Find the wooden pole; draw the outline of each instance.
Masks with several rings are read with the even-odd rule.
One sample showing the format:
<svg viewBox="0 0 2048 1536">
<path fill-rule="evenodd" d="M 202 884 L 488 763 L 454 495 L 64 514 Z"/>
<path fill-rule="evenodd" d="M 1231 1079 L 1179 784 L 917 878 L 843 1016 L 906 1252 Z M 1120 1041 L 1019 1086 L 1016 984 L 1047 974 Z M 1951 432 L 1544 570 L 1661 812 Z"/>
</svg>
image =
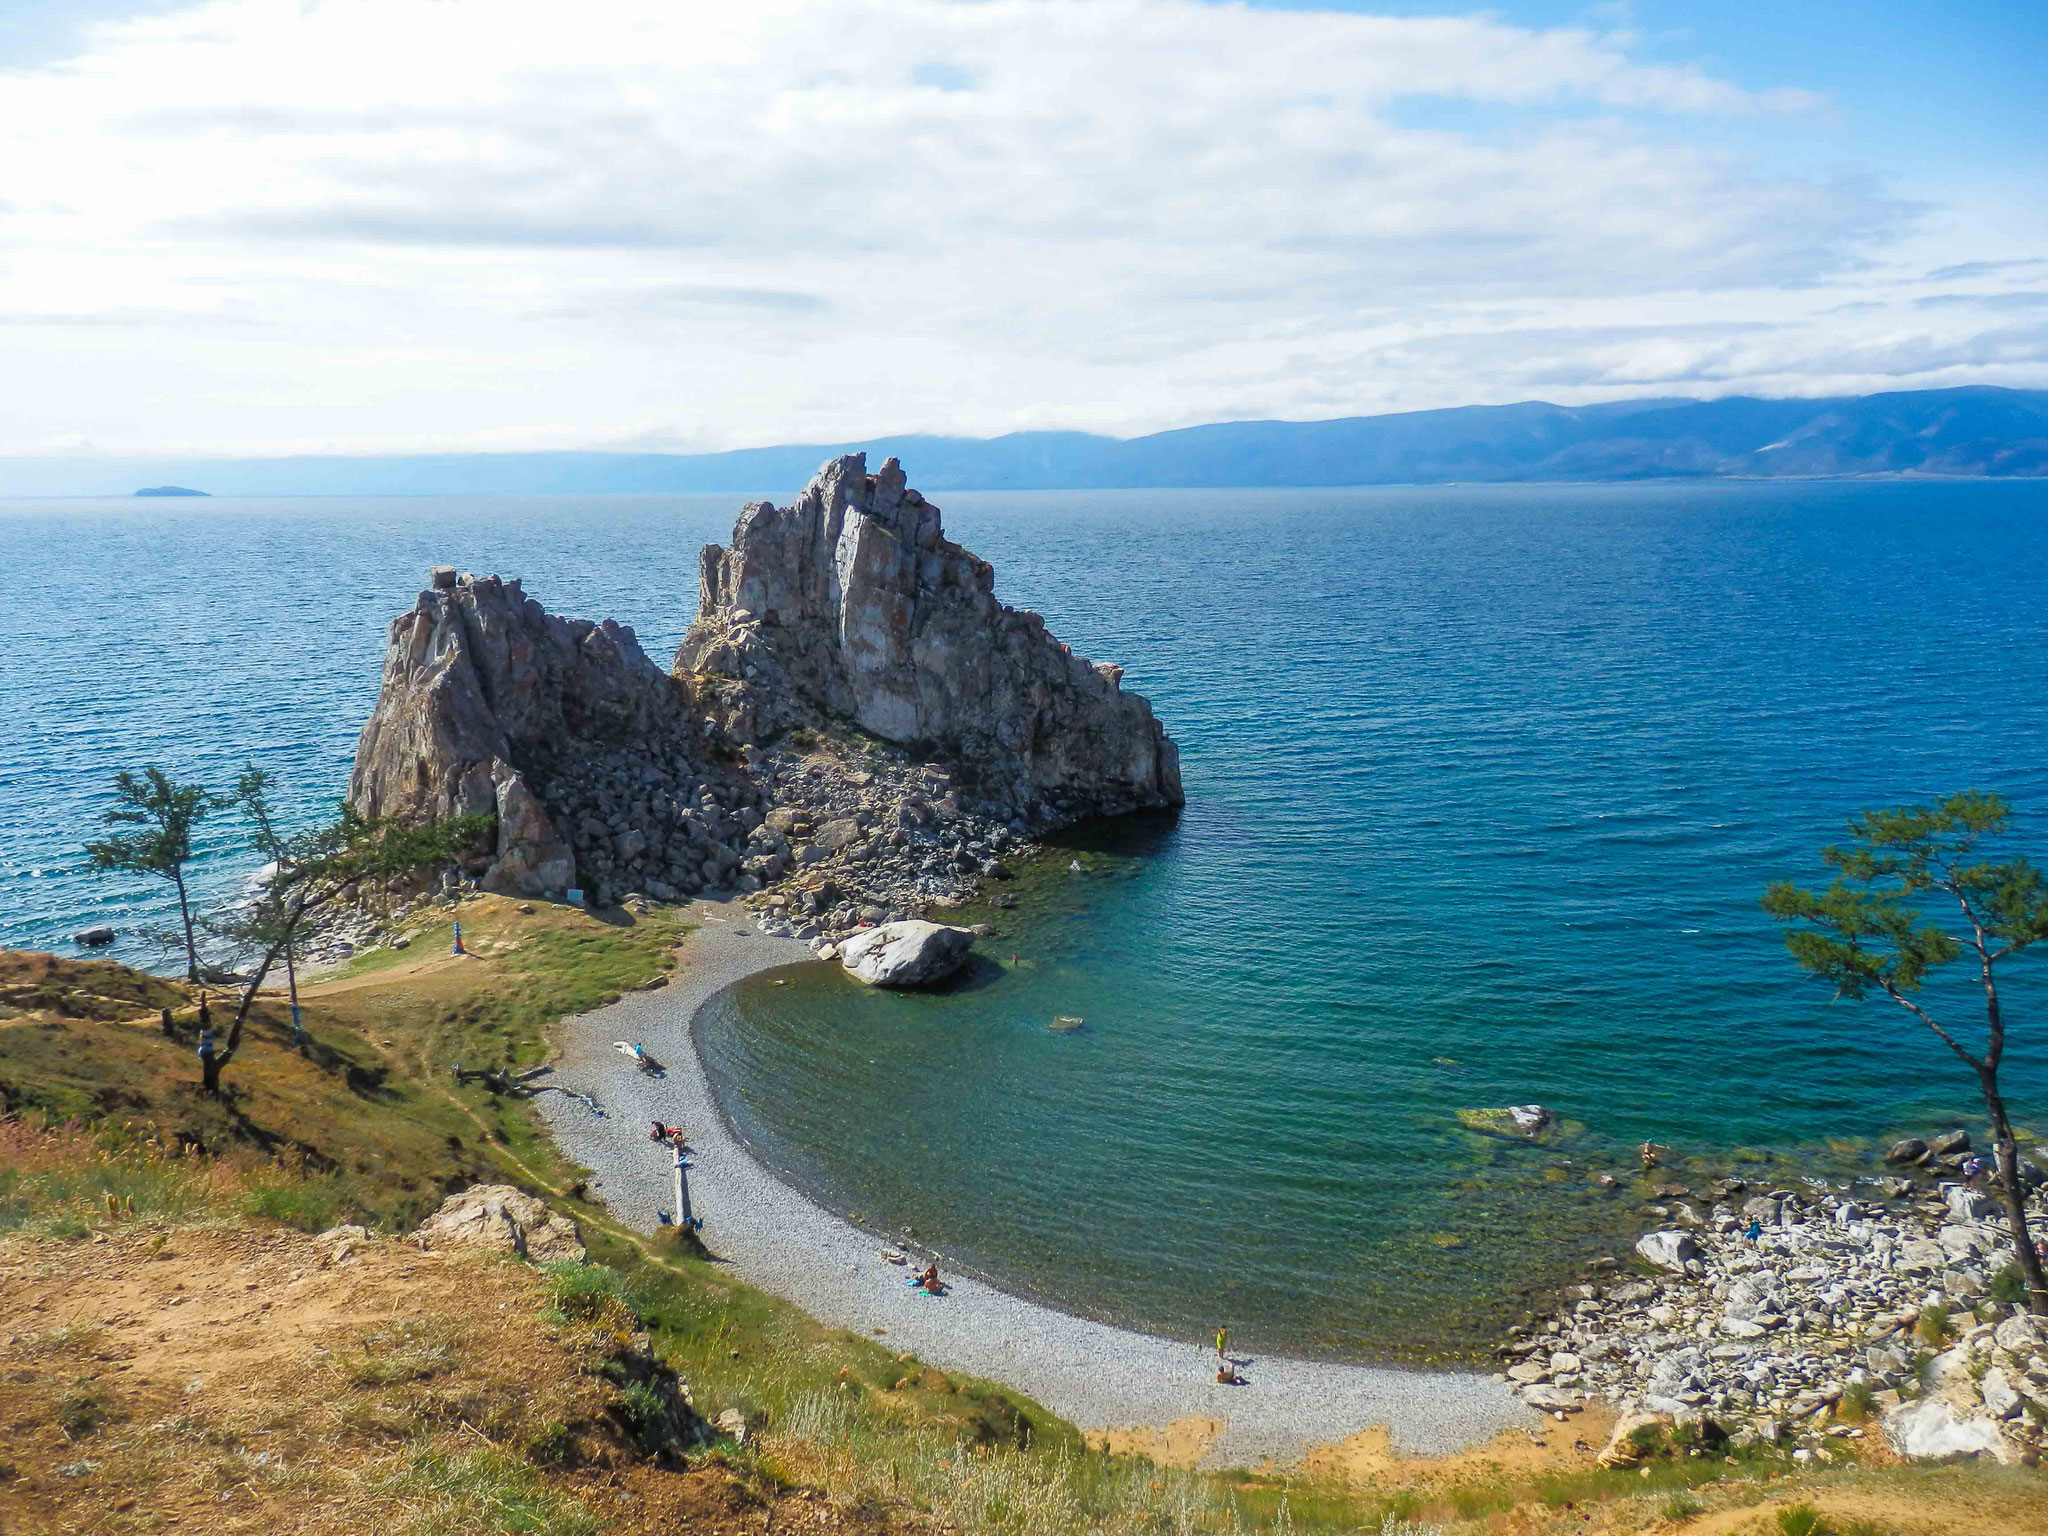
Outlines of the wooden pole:
<svg viewBox="0 0 2048 1536">
<path fill-rule="evenodd" d="M 683 1147 L 678 1145 L 674 1152 L 675 1213 L 678 1227 L 693 1228 L 697 1225 L 693 1216 L 688 1188 L 687 1171 L 688 1165 Z"/>
</svg>

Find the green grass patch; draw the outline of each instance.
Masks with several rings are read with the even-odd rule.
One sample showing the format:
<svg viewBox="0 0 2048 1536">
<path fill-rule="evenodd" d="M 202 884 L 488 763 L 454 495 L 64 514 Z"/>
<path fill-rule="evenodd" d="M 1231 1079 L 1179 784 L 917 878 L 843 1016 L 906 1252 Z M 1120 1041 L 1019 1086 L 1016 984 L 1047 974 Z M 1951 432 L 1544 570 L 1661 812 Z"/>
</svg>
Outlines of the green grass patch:
<svg viewBox="0 0 2048 1536">
<path fill-rule="evenodd" d="M 414 1450 L 401 1470 L 387 1479 L 384 1488 L 415 1506 L 411 1529 L 418 1536 L 596 1536 L 602 1523 L 575 1498 L 550 1486 L 535 1467 L 515 1456 L 489 1448 L 450 1454 L 423 1447 Z"/>
</svg>

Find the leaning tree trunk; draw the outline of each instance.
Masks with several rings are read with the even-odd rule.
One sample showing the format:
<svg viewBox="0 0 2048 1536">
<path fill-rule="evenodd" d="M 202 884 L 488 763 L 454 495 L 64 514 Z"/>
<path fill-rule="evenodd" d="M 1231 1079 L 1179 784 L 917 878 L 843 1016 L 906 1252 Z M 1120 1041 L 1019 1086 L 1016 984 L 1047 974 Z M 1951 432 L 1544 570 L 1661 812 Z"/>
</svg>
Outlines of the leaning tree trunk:
<svg viewBox="0 0 2048 1536">
<path fill-rule="evenodd" d="M 188 980 L 195 985 L 201 981 L 196 952 L 196 943 L 187 894 L 181 867 L 173 865 L 172 876 L 177 891 L 188 959 Z"/>
<path fill-rule="evenodd" d="M 2048 1279 L 2030 1233 L 2026 1207 L 2027 1190 L 2020 1173 L 2016 1141 L 1992 1069 L 1980 1069 L 1981 1087 L 1992 1124 L 1996 1160 L 2011 1230 L 2016 1260 L 2028 1288 L 2030 1310 L 2038 1317 L 2048 1317 Z"/>
</svg>

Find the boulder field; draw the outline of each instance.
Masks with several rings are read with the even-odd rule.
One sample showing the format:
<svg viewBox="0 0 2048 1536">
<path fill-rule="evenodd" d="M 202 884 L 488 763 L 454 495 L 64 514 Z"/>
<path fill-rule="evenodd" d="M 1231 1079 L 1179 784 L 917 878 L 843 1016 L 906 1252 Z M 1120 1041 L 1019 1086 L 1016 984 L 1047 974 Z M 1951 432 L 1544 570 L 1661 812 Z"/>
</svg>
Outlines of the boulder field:
<svg viewBox="0 0 2048 1536">
<path fill-rule="evenodd" d="M 828 462 L 789 508 L 759 501 L 740 513 L 730 545 L 702 551 L 699 613 L 668 672 L 649 660 L 629 626 L 552 615 L 516 581 L 437 568 L 426 591 L 391 626 L 379 700 L 360 737 L 348 798 L 364 814 L 431 818 L 474 812 L 495 816 L 495 836 L 469 869 L 486 889 L 520 897 L 681 900 L 704 890 L 788 889 L 780 910 L 824 941 L 964 897 L 1020 843 L 1078 819 L 1180 805 L 1179 755 L 1143 697 L 1123 690 L 1121 669 L 1074 655 L 1037 617 L 996 600 L 992 568 L 944 536 L 938 509 L 909 487 L 895 459 L 871 475 L 857 454 Z"/>
<path fill-rule="evenodd" d="M 2048 1447 L 2048 1325 L 1993 1293 L 2010 1261 L 2011 1241 L 2001 1207 L 1967 1183 L 1892 1176 L 1833 1183 L 1815 1178 L 1761 1186 L 1728 1177 L 1694 1189 L 1665 1184 L 1652 1210 L 1661 1222 L 1637 1241 L 1634 1267 L 1603 1259 L 1585 1283 L 1568 1287 L 1554 1316 L 1516 1329 L 1502 1349 L 1506 1377 L 1533 1407 L 1564 1415 L 1602 1397 L 1625 1414 L 1609 1463 L 1627 1458 L 1625 1429 L 1649 1421 L 1694 1425 L 1705 1438 L 1793 1445 L 1800 1460 L 1826 1455 L 1829 1442 L 1880 1433 L 1899 1455 L 1918 1458 L 1960 1454 L 2031 1463 Z M 2048 1224 L 2048 1168 L 2023 1162 L 2037 1219 Z M 1960 1131 L 1940 1140 L 1951 1163 L 1970 1143 Z"/>
</svg>

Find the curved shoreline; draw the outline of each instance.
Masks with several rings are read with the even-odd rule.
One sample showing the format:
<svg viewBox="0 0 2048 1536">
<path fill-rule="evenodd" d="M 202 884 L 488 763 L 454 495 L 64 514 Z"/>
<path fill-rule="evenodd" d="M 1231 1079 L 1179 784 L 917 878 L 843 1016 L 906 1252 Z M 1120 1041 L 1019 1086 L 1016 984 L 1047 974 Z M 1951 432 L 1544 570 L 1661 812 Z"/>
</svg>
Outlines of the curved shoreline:
<svg viewBox="0 0 2048 1536">
<path fill-rule="evenodd" d="M 645 1231 L 670 1203 L 670 1163 L 645 1134 L 654 1119 L 685 1126 L 693 1147 L 692 1203 L 708 1244 L 744 1279 L 831 1325 L 873 1333 L 933 1364 L 996 1380 L 1028 1395 L 1084 1429 L 1165 1428 L 1186 1418 L 1212 1418 L 1223 1425 L 1203 1464 L 1230 1467 L 1285 1460 L 1385 1425 L 1396 1450 L 1413 1454 L 1445 1455 L 1539 1420 L 1492 1375 L 1259 1357 L 1246 1362 L 1247 1387 L 1218 1386 L 1208 1349 L 1113 1327 L 1030 1302 L 965 1275 L 951 1277 L 945 1298 L 927 1298 L 903 1285 L 905 1271 L 876 1257 L 882 1240 L 828 1212 L 775 1174 L 736 1139 L 697 1054 L 694 1021 L 713 996 L 757 971 L 815 958 L 801 942 L 764 937 L 739 905 L 697 903 L 700 926 L 686 942 L 670 985 L 565 1021 L 558 1034 L 557 1081 L 597 1097 L 607 1110 L 602 1120 L 565 1095 L 545 1095 L 537 1102 L 564 1154 L 592 1170 L 592 1188 L 620 1218 Z M 613 1047 L 619 1039 L 641 1040 L 667 1070 L 660 1080 L 643 1075 Z"/>
</svg>

